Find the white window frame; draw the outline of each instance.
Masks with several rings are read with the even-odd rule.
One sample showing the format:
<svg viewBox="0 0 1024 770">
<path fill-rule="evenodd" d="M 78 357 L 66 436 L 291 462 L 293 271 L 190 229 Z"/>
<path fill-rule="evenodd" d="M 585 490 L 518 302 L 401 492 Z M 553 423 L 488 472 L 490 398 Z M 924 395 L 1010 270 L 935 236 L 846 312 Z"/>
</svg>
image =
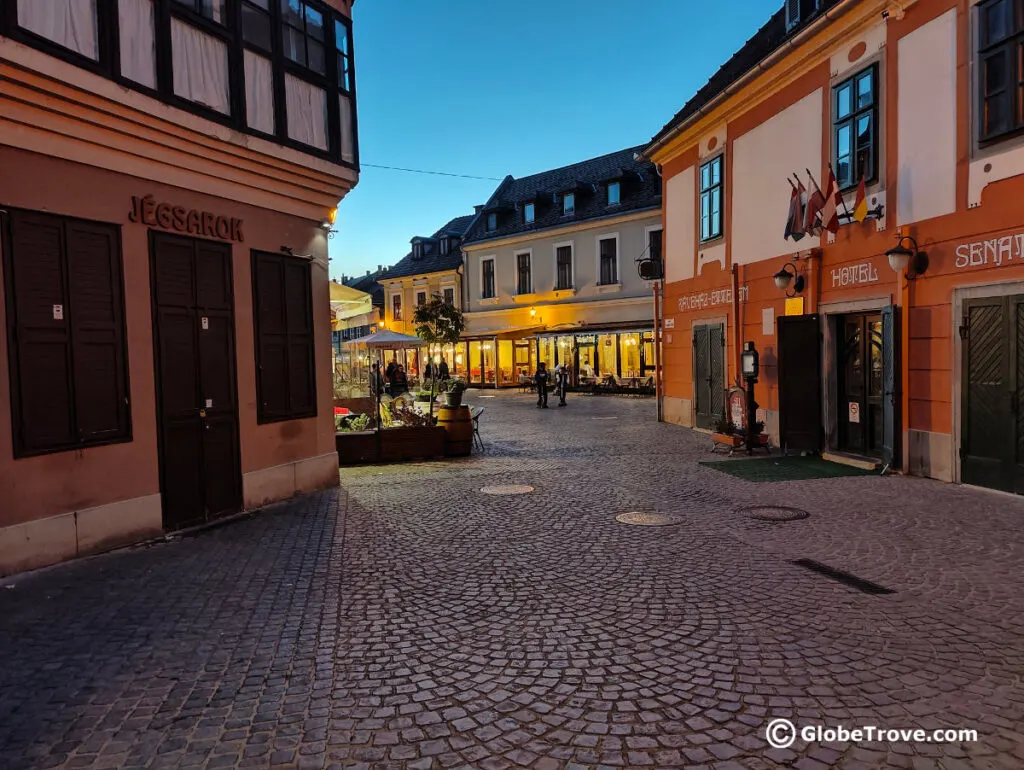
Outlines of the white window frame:
<svg viewBox="0 0 1024 770">
<path fill-rule="evenodd" d="M 426 304 L 428 300 L 428 292 L 425 290 L 417 290 L 415 294 L 415 307 L 418 308 Z M 419 300 L 419 299 L 422 294 L 423 298 L 423 302 L 421 304 Z"/>
<path fill-rule="evenodd" d="M 662 257 L 663 267 L 666 260 L 666 247 L 664 233 L 664 225 L 661 224 L 646 226 L 644 230 L 644 249 L 646 253 L 650 243 L 650 233 L 656 231 L 662 231 Z M 646 256 L 650 257 L 649 252 Z"/>
<path fill-rule="evenodd" d="M 451 286 L 442 286 L 441 291 L 442 301 L 448 302 L 447 296 L 446 296 L 448 292 L 451 292 L 451 299 L 450 304 L 456 307 L 455 286 L 453 285 Z"/>
<path fill-rule="evenodd" d="M 595 253 L 596 277 L 595 284 L 599 286 L 608 285 L 621 285 L 622 281 L 621 264 L 621 248 L 619 232 L 605 233 L 595 236 Z M 600 243 L 605 240 L 615 240 L 616 244 L 616 282 L 612 284 L 601 284 L 601 258 Z"/>
<path fill-rule="evenodd" d="M 553 244 L 554 287 L 554 290 L 558 291 L 572 289 L 576 288 L 575 269 L 575 246 L 573 240 L 561 242 Z M 561 288 L 558 284 L 558 250 L 567 246 L 570 250 L 570 286 Z"/>
<path fill-rule="evenodd" d="M 535 293 L 535 282 L 533 272 L 533 248 L 518 250 L 514 252 L 515 274 L 515 284 L 516 296 L 523 296 Z M 529 266 L 530 282 L 529 291 L 520 294 L 519 289 L 519 257 L 524 254 L 528 256 Z"/>
<path fill-rule="evenodd" d="M 576 211 L 575 207 L 576 197 L 575 192 L 570 192 L 562 195 L 562 207 L 563 211 L 562 216 L 565 217 L 574 216 Z M 572 211 L 568 212 L 565 209 L 565 200 L 571 196 L 573 200 L 573 207 Z"/>
<path fill-rule="evenodd" d="M 536 206 L 534 202 L 529 202 L 524 205 L 524 224 L 534 224 L 536 219 Z M 532 210 L 533 216 L 528 218 L 526 213 Z"/>
<path fill-rule="evenodd" d="M 498 295 L 498 288 L 496 255 L 481 256 L 479 267 L 479 290 L 478 295 L 481 300 L 497 299 Z M 484 284 L 484 263 L 489 261 L 493 263 L 494 287 L 494 296 L 488 297 L 483 294 Z"/>
</svg>

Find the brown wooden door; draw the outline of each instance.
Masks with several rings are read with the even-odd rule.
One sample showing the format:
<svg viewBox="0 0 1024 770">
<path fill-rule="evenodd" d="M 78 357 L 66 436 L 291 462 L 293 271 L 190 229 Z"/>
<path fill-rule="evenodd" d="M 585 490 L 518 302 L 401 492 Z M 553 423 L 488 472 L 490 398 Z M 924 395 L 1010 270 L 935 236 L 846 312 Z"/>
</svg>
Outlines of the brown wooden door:
<svg viewBox="0 0 1024 770">
<path fill-rule="evenodd" d="M 695 397 L 694 401 L 695 421 L 697 428 L 711 429 L 717 421 L 725 416 L 725 361 L 724 352 L 725 338 L 723 324 L 715 325 L 696 325 L 693 330 L 693 362 Z"/>
<path fill-rule="evenodd" d="M 881 455 L 883 442 L 883 354 L 881 313 L 846 315 L 839 320 L 838 351 L 839 380 L 838 385 L 838 421 L 839 449 L 869 455 Z"/>
<path fill-rule="evenodd" d="M 152 236 L 152 281 L 160 454 L 160 471 L 164 526 L 170 530 L 196 525 L 241 509 L 242 502 L 235 363 L 231 248 L 227 245 L 154 232 Z"/>
</svg>

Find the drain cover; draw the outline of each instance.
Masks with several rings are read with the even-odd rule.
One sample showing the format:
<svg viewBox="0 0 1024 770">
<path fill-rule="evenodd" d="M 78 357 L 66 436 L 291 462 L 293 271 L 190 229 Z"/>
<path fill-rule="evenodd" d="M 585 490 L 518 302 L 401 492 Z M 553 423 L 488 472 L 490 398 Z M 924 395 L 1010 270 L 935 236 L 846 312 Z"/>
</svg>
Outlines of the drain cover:
<svg viewBox="0 0 1024 770">
<path fill-rule="evenodd" d="M 655 513 L 635 512 L 627 512 L 616 516 L 616 521 L 623 524 L 643 526 L 666 526 L 680 523 L 679 520 L 667 515 Z"/>
<path fill-rule="evenodd" d="M 740 510 L 757 520 L 773 522 L 782 522 L 799 520 L 808 518 L 809 514 L 807 511 L 797 508 L 782 506 L 752 506 Z"/>
<path fill-rule="evenodd" d="M 532 493 L 535 489 L 531 486 L 521 485 L 499 485 L 495 486 L 484 486 L 480 491 L 485 494 L 494 495 L 520 495 Z"/>
</svg>

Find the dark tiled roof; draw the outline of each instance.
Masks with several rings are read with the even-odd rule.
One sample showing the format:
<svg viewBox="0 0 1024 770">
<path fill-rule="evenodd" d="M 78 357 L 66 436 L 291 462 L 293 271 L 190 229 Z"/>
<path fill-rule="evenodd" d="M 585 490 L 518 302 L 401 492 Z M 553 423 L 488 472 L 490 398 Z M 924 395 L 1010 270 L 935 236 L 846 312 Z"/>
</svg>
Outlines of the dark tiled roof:
<svg viewBox="0 0 1024 770">
<path fill-rule="evenodd" d="M 383 307 L 384 303 L 384 288 L 377 280 L 387 271 L 381 271 L 345 280 L 344 285 L 370 294 L 372 298 L 372 303 L 374 306 Z"/>
<path fill-rule="evenodd" d="M 457 242 L 451 243 L 447 254 L 441 254 L 440 239 L 445 234 L 462 237 L 476 216 L 468 215 L 453 219 L 428 238 L 420 238 L 423 246 L 423 255 L 416 260 L 411 252 L 395 265 L 387 270 L 383 277 L 388 279 L 407 276 L 432 273 L 456 269 L 462 262 L 462 251 Z"/>
<path fill-rule="evenodd" d="M 788 39 L 799 33 L 802 29 L 843 0 L 820 0 L 818 11 L 804 19 L 790 31 L 786 30 L 785 8 L 780 8 L 709 80 L 651 140 L 647 147 L 660 141 L 678 125 L 695 114 L 723 91 L 775 51 Z"/>
<path fill-rule="evenodd" d="M 661 202 L 661 181 L 653 164 L 647 161 L 637 162 L 633 156 L 643 147 L 633 147 L 571 165 L 521 178 L 506 177 L 483 209 L 482 213 L 466 234 L 467 243 L 532 231 L 659 206 Z M 612 180 L 621 180 L 620 205 L 608 207 L 607 192 L 603 184 Z M 562 203 L 559 194 L 575 190 L 575 215 L 562 217 Z M 524 223 L 522 207 L 529 202 L 535 202 L 535 221 L 531 224 Z M 486 230 L 487 214 L 492 211 L 498 212 L 498 228 L 492 231 Z"/>
</svg>

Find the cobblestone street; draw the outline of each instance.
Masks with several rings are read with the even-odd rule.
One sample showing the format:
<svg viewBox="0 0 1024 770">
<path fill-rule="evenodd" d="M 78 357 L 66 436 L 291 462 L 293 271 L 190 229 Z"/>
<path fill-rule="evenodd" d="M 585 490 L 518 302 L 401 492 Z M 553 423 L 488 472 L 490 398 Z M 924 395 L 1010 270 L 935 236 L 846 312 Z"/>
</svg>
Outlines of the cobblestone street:
<svg viewBox="0 0 1024 770">
<path fill-rule="evenodd" d="M 536 410 L 530 395 L 469 392 L 465 400 L 485 407 L 481 430 L 487 453 L 454 461 L 341 469 L 341 488 L 280 504 L 220 528 L 0 581 L 0 769 L 185 767 L 492 768 L 690 767 L 733 768 L 1022 768 L 1024 758 L 1024 500 L 913 478 L 868 476 L 770 483 L 747 482 L 708 467 L 710 438 L 655 421 L 653 399 L 571 397 L 567 409 Z M 774 750 L 765 741 L 765 725 L 781 716 L 803 725 L 978 729 L 977 743 L 807 743 Z M 872 596 L 791 562 L 812 559 L 894 591 Z M 790 522 L 757 521 L 742 509 L 756 504 L 801 507 L 810 517 Z M 614 518 L 627 511 L 669 514 L 679 522 L 669 527 L 625 526 Z M 532 495 L 482 495 L 482 486 L 530 484 Z"/>
</svg>

